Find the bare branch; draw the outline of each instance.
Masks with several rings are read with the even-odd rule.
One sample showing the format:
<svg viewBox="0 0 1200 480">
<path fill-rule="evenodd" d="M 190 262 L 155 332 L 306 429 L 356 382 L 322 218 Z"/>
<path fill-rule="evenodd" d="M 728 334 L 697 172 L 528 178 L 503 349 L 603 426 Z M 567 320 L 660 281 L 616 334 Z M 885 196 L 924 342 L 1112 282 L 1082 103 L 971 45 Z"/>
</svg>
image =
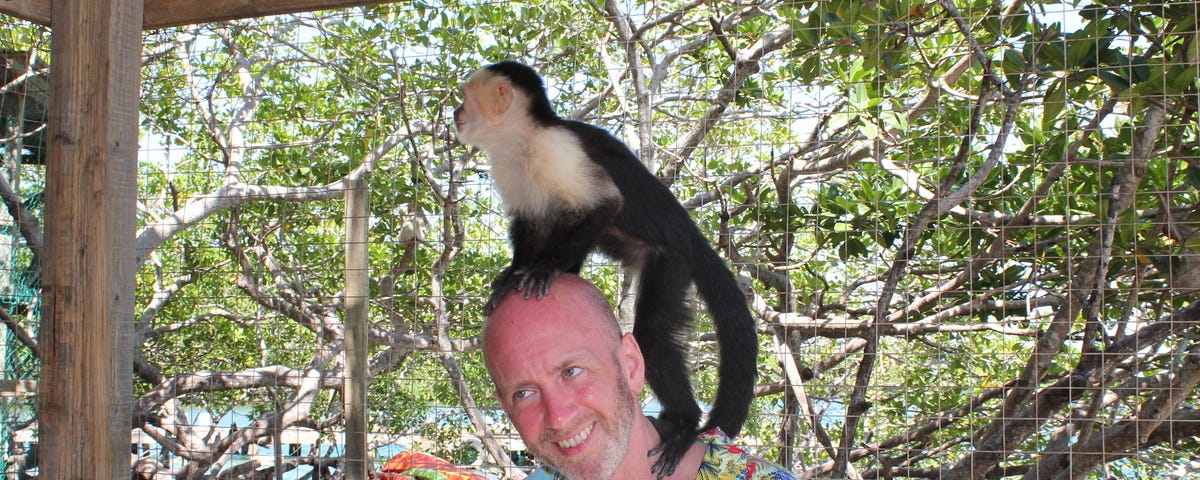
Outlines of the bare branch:
<svg viewBox="0 0 1200 480">
<path fill-rule="evenodd" d="M 1012 452 L 1003 446 L 1018 444 L 1030 435 L 1055 412 L 1068 402 L 1078 398 L 1095 382 L 1094 376 L 1103 369 L 1103 365 L 1090 365 L 1080 362 L 1080 366 L 1058 381 L 1032 394 L 1021 408 L 1008 413 L 1013 395 L 1009 396 L 1003 410 L 975 444 L 972 452 L 947 471 L 945 478 L 951 479 L 979 478 Z M 1102 363 L 1119 362 L 1143 349 L 1153 347 L 1169 336 L 1188 329 L 1195 328 L 1200 321 L 1200 302 L 1196 302 L 1168 317 L 1160 319 L 1141 328 L 1137 332 L 1110 346 L 1099 358 Z M 1025 379 L 1020 377 L 1014 386 L 1020 386 Z"/>
<path fill-rule="evenodd" d="M 1025 476 L 1025 480 L 1046 479 L 1065 479 L 1082 478 L 1099 465 L 1123 456 L 1131 449 L 1146 444 L 1162 425 L 1168 425 L 1167 430 L 1173 430 L 1176 424 L 1172 419 L 1179 406 L 1190 396 L 1200 380 L 1200 355 L 1193 351 L 1184 353 L 1182 361 L 1175 369 L 1171 383 L 1143 403 L 1135 413 L 1109 427 L 1078 440 L 1075 446 L 1065 451 L 1048 451 Z"/>
<path fill-rule="evenodd" d="M 15 219 L 20 233 L 32 255 L 31 265 L 40 265 L 42 246 L 42 227 L 39 220 L 28 210 L 5 176 L 0 175 L 0 198 L 3 202 L 11 218 Z"/>
<path fill-rule="evenodd" d="M 27 347 L 33 354 L 36 359 L 41 357 L 39 345 L 30 333 L 17 321 L 11 316 L 6 308 L 0 307 L 0 319 L 10 332 L 12 332 L 19 342 Z"/>
</svg>

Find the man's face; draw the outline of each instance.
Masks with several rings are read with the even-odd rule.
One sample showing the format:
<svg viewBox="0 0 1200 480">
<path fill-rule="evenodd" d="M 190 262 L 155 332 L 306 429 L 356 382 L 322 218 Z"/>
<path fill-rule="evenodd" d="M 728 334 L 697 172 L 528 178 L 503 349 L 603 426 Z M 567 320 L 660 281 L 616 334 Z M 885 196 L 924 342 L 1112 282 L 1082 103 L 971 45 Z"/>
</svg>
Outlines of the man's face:
<svg viewBox="0 0 1200 480">
<path fill-rule="evenodd" d="M 576 320 L 570 317 L 563 322 L 547 319 L 537 323 L 537 328 L 508 328 L 513 335 L 498 334 L 489 344 L 489 364 L 497 387 L 496 394 L 501 405 L 519 431 L 528 448 L 538 457 L 572 479 L 610 479 L 628 450 L 631 426 L 639 410 L 639 403 L 628 378 L 629 372 L 623 357 L 630 347 L 636 351 L 637 347 L 630 334 L 614 340 L 611 332 L 592 331 L 584 326 L 563 330 L 564 323 Z"/>
</svg>

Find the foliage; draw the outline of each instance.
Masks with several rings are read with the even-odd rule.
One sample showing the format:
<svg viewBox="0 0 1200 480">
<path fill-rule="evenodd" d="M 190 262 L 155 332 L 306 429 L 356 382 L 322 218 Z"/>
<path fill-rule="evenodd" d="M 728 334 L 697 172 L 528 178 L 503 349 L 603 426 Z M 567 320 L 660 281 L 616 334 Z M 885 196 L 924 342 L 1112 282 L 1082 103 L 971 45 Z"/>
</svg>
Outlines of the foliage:
<svg viewBox="0 0 1200 480">
<path fill-rule="evenodd" d="M 1200 306 L 1200 139 L 1196 120 L 1200 51 L 1195 2 L 990 2 L 979 0 L 782 1 L 778 2 L 414 2 L 160 30 L 145 35 L 141 130 L 149 142 L 140 169 L 137 397 L 139 426 L 181 461 L 160 466 L 180 477 L 198 477 L 234 465 L 239 447 L 270 441 L 269 427 L 312 427 L 331 441 L 341 422 L 344 180 L 365 177 L 371 192 L 371 422 L 381 444 L 412 435 L 433 439 L 428 450 L 519 476 L 497 440 L 513 433 L 497 412 L 477 348 L 481 303 L 492 275 L 508 263 L 504 220 L 482 156 L 457 144 L 449 120 L 460 81 L 484 63 L 511 57 L 531 63 L 544 73 L 559 113 L 599 124 L 625 139 L 674 191 L 742 278 L 762 325 L 761 392 L 744 441 L 800 473 L 851 478 L 1156 477 L 1194 473 L 1183 461 L 1197 457 Z M 205 438 L 185 427 L 189 409 L 223 410 L 250 405 L 254 416 L 239 434 Z M 711 331 L 700 312 L 692 352 L 700 399 L 710 398 L 717 381 Z M 629 304 L 629 278 L 599 256 L 584 272 L 611 292 L 619 309 Z"/>
</svg>

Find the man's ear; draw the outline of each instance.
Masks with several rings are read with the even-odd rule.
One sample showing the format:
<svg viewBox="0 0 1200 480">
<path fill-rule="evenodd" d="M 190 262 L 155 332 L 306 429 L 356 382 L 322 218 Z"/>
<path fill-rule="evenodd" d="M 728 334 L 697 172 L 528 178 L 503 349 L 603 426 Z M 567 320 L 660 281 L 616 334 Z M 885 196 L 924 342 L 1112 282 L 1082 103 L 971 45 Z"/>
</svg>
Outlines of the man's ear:
<svg viewBox="0 0 1200 480">
<path fill-rule="evenodd" d="M 639 395 L 645 387 L 645 367 L 644 358 L 639 346 L 631 333 L 626 333 L 622 335 L 619 353 L 621 372 L 628 384 L 631 391 Z"/>
</svg>

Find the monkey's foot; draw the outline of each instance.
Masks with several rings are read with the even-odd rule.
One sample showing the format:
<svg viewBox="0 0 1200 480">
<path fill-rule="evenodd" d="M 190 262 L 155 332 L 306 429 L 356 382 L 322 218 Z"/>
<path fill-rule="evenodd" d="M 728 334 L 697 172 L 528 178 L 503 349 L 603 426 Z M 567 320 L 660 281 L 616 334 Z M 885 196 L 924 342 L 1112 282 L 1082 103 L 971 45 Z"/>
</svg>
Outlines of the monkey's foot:
<svg viewBox="0 0 1200 480">
<path fill-rule="evenodd" d="M 508 290 L 500 291 L 502 290 L 493 290 L 488 300 L 484 306 L 484 315 L 489 316 L 495 310 L 506 295 Z"/>
<path fill-rule="evenodd" d="M 491 284 L 492 292 L 484 307 L 484 316 L 490 315 L 508 293 L 512 290 L 517 289 L 519 279 L 515 276 L 511 267 L 507 268 L 494 278 Z"/>
<path fill-rule="evenodd" d="M 525 299 L 535 295 L 538 300 L 542 299 L 548 292 L 552 281 L 559 275 L 560 271 L 552 267 L 528 266 L 517 271 L 514 275 L 515 277 L 516 289 L 523 291 Z"/>
<path fill-rule="evenodd" d="M 678 464 L 690 448 L 694 445 L 698 438 L 698 432 L 694 429 L 679 426 L 660 421 L 654 421 L 661 438 L 660 445 L 649 451 L 648 456 L 660 455 L 651 470 L 660 480 L 673 474 Z"/>
</svg>

